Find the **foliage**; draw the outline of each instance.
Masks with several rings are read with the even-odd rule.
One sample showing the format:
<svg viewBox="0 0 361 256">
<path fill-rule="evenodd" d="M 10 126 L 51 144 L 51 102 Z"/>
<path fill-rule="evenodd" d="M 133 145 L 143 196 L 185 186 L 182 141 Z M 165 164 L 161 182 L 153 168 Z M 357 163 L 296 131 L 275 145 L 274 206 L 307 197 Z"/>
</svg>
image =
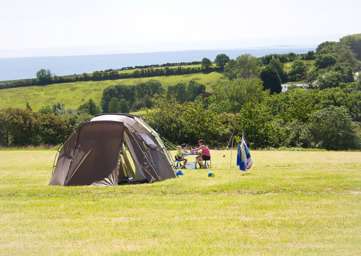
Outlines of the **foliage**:
<svg viewBox="0 0 361 256">
<path fill-rule="evenodd" d="M 215 64 L 223 70 L 225 66 L 230 60 L 230 58 L 225 54 L 218 54 L 215 59 L 214 62 Z"/>
<path fill-rule="evenodd" d="M 180 144 L 185 142 L 192 144 L 196 144 L 197 140 L 201 138 L 205 140 L 208 145 L 212 146 L 221 145 L 225 143 L 231 134 L 231 128 L 229 125 L 229 120 L 230 116 L 226 116 L 215 112 L 209 109 L 204 109 L 201 103 L 192 102 L 181 104 L 174 102 L 164 101 L 166 102 L 160 102 L 156 109 L 146 114 L 145 117 L 149 124 L 164 137 L 174 143 Z"/>
<path fill-rule="evenodd" d="M 24 79 L 4 81 L 0 81 L 0 89 L 20 87 L 26 87 L 36 85 L 44 85 L 64 83 L 72 83 L 82 81 L 98 81 L 111 80 L 135 78 L 143 78 L 159 76 L 181 75 L 201 73 L 203 71 L 200 61 L 194 61 L 192 62 L 168 63 L 157 65 L 149 65 L 130 67 L 125 67 L 118 69 L 111 69 L 99 71 L 95 71 L 91 73 L 76 74 L 60 76 L 52 75 L 50 71 L 43 69 L 38 71 L 37 78 L 31 79 Z M 220 71 L 219 67 L 208 66 L 207 72 Z"/>
<path fill-rule="evenodd" d="M 281 80 L 279 75 L 272 67 L 268 65 L 262 71 L 260 75 L 261 78 L 263 82 L 263 85 L 266 90 L 270 90 L 271 93 L 280 93 L 282 90 L 281 84 Z"/>
<path fill-rule="evenodd" d="M 208 71 L 212 64 L 211 60 L 210 60 L 207 58 L 203 58 L 201 62 L 201 66 L 202 70 Z"/>
<path fill-rule="evenodd" d="M 97 105 L 93 99 L 90 99 L 90 100 L 83 104 L 79 106 L 78 111 L 89 114 L 89 115 L 93 115 L 93 116 L 100 113 L 101 112 L 99 106 L 97 106 Z"/>
<path fill-rule="evenodd" d="M 299 60 L 295 61 L 294 61 L 288 74 L 288 79 L 291 81 L 300 81 L 305 79 L 307 74 L 307 67 L 304 63 L 303 61 Z"/>
<path fill-rule="evenodd" d="M 320 75 L 318 78 L 318 85 L 320 89 L 330 88 L 339 86 L 342 81 L 342 78 L 340 73 L 335 71 L 328 71 L 328 72 L 321 74 Z"/>
<path fill-rule="evenodd" d="M 262 82 L 258 79 L 252 78 L 254 79 L 245 79 L 227 80 L 223 80 L 216 84 L 212 88 L 212 94 L 208 100 L 209 108 L 218 112 L 231 112 L 235 113 L 239 112 L 241 108 L 245 103 L 250 102 L 261 102 L 267 93 L 263 92 Z"/>
<path fill-rule="evenodd" d="M 266 55 L 262 57 L 260 57 L 260 60 L 263 65 L 268 65 L 271 61 L 273 59 L 278 59 L 281 63 L 285 63 L 295 61 L 298 56 L 294 53 L 290 52 L 292 53 L 282 54 L 272 54 Z M 301 55 L 302 57 L 302 54 Z"/>
<path fill-rule="evenodd" d="M 346 108 L 342 107 L 329 106 L 329 107 L 320 110 L 315 112 L 311 115 L 310 122 L 310 130 L 313 136 L 315 142 L 321 147 L 328 149 L 341 149 L 354 148 L 358 146 L 357 136 L 353 130 L 352 124 L 352 120 Z"/>
<path fill-rule="evenodd" d="M 277 73 L 281 81 L 281 83 L 284 83 L 288 81 L 287 75 L 284 70 L 283 63 L 277 58 L 272 58 L 269 63 L 268 65 L 273 71 Z"/>
<path fill-rule="evenodd" d="M 50 71 L 51 70 L 42 69 L 40 70 L 36 73 L 36 77 L 38 82 L 40 85 L 44 85 L 50 83 L 52 80 L 52 75 Z"/>
<path fill-rule="evenodd" d="M 93 81 L 69 83 L 45 86 L 39 86 L 5 89 L 0 89 L 0 109 L 11 107 L 18 108 L 25 108 L 25 102 L 29 102 L 33 110 L 37 111 L 45 105 L 51 105 L 60 102 L 64 104 L 69 108 L 76 109 L 81 105 L 91 99 L 95 101 L 98 106 L 101 106 L 101 100 L 104 89 L 114 85 L 134 85 L 152 80 L 151 78 L 134 78 L 130 79 L 115 80 L 99 81 Z M 156 81 L 160 81 L 165 90 L 170 85 L 174 85 L 182 82 L 187 83 L 193 79 L 209 88 L 221 78 L 222 74 L 215 72 L 210 73 L 204 73 L 164 76 L 156 77 Z"/>
<path fill-rule="evenodd" d="M 256 78 L 259 76 L 260 66 L 259 60 L 255 57 L 245 54 L 247 55 L 243 55 L 239 56 L 236 60 L 230 60 L 226 65 L 224 70 L 224 74 L 229 80 L 240 78 L 248 79 L 252 78 Z"/>
<path fill-rule="evenodd" d="M 320 69 L 327 68 L 336 64 L 336 59 L 333 55 L 329 54 L 322 54 L 317 57 L 315 63 L 316 67 Z"/>
<path fill-rule="evenodd" d="M 350 48 L 357 59 L 361 61 L 361 34 L 356 34 L 352 35 L 346 36 L 340 39 L 340 41 L 341 43 L 346 45 Z"/>
<path fill-rule="evenodd" d="M 55 145 L 63 143 L 77 125 L 90 116 L 84 115 L 80 115 L 68 114 L 60 115 L 53 113 L 48 113 L 34 112 L 27 110 L 17 109 L 8 109 L 0 110 L 0 146 L 17 146 L 38 145 L 42 144 Z"/>
<path fill-rule="evenodd" d="M 164 89 L 163 88 L 159 81 L 149 80 L 149 81 L 132 86 L 126 85 L 117 85 L 107 88 L 103 91 L 102 106 L 103 112 L 108 113 L 115 113 L 120 111 L 126 113 L 130 111 L 134 111 L 144 107 L 151 107 L 153 103 L 151 100 L 151 97 L 162 94 Z"/>
<path fill-rule="evenodd" d="M 193 101 L 199 96 L 204 94 L 206 90 L 205 86 L 193 80 L 191 80 L 188 84 L 184 83 L 179 83 L 173 86 L 168 86 L 167 91 L 167 96 L 176 100 L 177 102 L 182 103 L 189 101 Z"/>
</svg>

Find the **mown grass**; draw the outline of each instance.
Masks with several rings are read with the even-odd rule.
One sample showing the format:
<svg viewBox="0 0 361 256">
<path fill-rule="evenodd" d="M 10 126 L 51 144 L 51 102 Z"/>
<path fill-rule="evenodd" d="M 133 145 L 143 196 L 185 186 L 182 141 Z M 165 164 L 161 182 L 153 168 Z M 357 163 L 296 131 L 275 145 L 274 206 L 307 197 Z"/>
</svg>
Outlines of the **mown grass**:
<svg viewBox="0 0 361 256">
<path fill-rule="evenodd" d="M 254 152 L 255 165 L 251 172 L 243 174 L 230 165 L 230 153 L 225 151 L 213 151 L 212 171 L 216 174 L 214 178 L 208 178 L 206 170 L 186 171 L 183 177 L 151 184 L 111 187 L 53 187 L 47 185 L 55 152 L 47 150 L 0 151 L 0 255 L 361 255 L 361 152 L 337 152 L 259 151 Z"/>
<path fill-rule="evenodd" d="M 214 72 L 207 74 L 202 73 L 192 74 L 167 76 L 163 76 L 147 78 L 125 79 L 100 81 L 94 81 L 56 84 L 45 86 L 35 86 L 18 88 L 4 89 L 0 89 L 0 109 L 10 107 L 25 108 L 27 101 L 35 112 L 44 106 L 54 104 L 59 102 L 64 104 L 66 108 L 76 109 L 83 103 L 91 99 L 95 100 L 98 103 L 100 103 L 103 90 L 110 86 L 120 84 L 132 85 L 152 79 L 160 81 L 164 86 L 173 85 L 182 82 L 187 82 L 191 80 L 195 80 L 208 86 L 221 78 L 222 74 Z"/>
</svg>

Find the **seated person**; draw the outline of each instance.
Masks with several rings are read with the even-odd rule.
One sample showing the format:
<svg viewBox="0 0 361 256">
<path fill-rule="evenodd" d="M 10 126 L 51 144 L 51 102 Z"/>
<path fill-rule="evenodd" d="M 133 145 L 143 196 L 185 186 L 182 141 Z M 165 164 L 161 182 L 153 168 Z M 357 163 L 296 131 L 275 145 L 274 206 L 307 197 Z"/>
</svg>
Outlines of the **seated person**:
<svg viewBox="0 0 361 256">
<path fill-rule="evenodd" d="M 198 152 L 199 154 L 196 158 L 196 162 L 199 164 L 200 168 L 204 168 L 207 166 L 205 166 L 203 161 L 208 161 L 211 159 L 210 152 L 209 148 L 204 144 L 204 140 L 200 139 L 198 142 L 198 147 L 194 149 L 193 148 L 193 152 Z"/>
<path fill-rule="evenodd" d="M 187 164 L 187 160 L 184 156 L 184 151 L 182 147 L 181 146 L 177 146 L 177 151 L 175 156 L 175 160 L 177 163 L 181 163 L 181 168 L 185 168 L 186 164 Z"/>
</svg>

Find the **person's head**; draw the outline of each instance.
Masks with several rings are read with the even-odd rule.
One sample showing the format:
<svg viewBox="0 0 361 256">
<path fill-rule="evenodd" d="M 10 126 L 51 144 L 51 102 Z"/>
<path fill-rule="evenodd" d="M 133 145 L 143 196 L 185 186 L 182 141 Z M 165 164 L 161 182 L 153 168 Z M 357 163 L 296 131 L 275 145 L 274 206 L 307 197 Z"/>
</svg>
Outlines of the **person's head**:
<svg viewBox="0 0 361 256">
<path fill-rule="evenodd" d="M 199 147 L 200 146 L 204 145 L 204 140 L 203 139 L 199 139 L 198 142 Z"/>
<path fill-rule="evenodd" d="M 178 146 L 176 147 L 177 151 L 181 151 L 182 149 L 182 147 L 180 146 Z"/>
</svg>

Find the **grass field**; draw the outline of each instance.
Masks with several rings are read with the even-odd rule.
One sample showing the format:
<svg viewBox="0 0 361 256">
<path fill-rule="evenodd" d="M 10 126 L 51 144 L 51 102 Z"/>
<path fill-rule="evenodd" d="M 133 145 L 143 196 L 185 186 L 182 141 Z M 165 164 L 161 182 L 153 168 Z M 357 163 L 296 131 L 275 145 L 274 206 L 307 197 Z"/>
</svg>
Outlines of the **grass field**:
<svg viewBox="0 0 361 256">
<path fill-rule="evenodd" d="M 361 152 L 326 152 L 254 151 L 255 166 L 250 173 L 242 174 L 229 164 L 229 153 L 223 158 L 224 151 L 213 151 L 212 169 L 215 174 L 215 178 L 208 178 L 206 170 L 186 171 L 183 177 L 152 184 L 111 187 L 52 187 L 47 185 L 55 152 L 44 150 L 2 150 L 0 154 L 0 255 L 361 255 Z"/>
<path fill-rule="evenodd" d="M 75 109 L 80 105 L 90 99 L 92 99 L 99 103 L 104 89 L 112 85 L 121 84 L 131 85 L 152 79 L 160 81 L 164 86 L 173 85 L 180 82 L 187 82 L 191 80 L 196 80 L 208 86 L 218 80 L 222 75 L 218 73 L 214 72 L 209 74 L 204 74 L 200 73 L 196 74 L 177 75 L 171 76 L 164 76 L 148 78 L 124 79 L 117 80 L 95 81 L 69 83 L 59 84 L 55 84 L 47 86 L 35 86 L 19 88 L 3 89 L 0 90 L 0 109 L 10 107 L 25 108 L 27 101 L 35 111 L 46 105 L 50 105 L 59 102 L 65 104 L 65 107 Z"/>
</svg>

